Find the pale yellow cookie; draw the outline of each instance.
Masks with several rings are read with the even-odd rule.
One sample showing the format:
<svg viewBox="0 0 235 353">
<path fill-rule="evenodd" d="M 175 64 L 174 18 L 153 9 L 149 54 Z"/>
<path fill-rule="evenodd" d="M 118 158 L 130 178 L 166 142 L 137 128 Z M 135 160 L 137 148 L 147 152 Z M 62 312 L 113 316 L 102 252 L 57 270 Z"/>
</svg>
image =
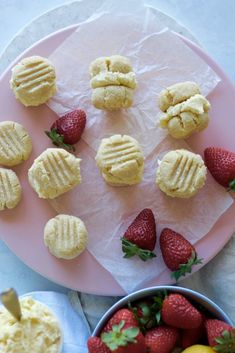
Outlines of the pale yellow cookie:
<svg viewBox="0 0 235 353">
<path fill-rule="evenodd" d="M 37 193 L 40 198 L 49 199 L 53 199 L 62 194 L 70 190 L 81 182 L 80 167 L 80 159 L 75 157 L 75 156 L 61 148 L 47 148 L 42 154 L 37 157 L 28 172 L 29 183 L 32 187 Z"/>
<path fill-rule="evenodd" d="M 136 78 L 130 63 L 129 59 L 119 55 L 115 55 L 110 57 L 100 57 L 90 64 L 91 86 L 93 88 L 92 95 L 92 103 L 97 109 L 111 110 L 115 110 L 123 108 L 129 108 L 133 103 L 133 93 L 137 83 Z"/>
<path fill-rule="evenodd" d="M 109 85 L 120 86 L 124 86 L 133 89 L 135 89 L 137 84 L 135 74 L 134 72 L 130 72 L 126 74 L 121 73 L 117 72 L 102 72 L 92 78 L 90 82 L 93 89 L 100 87 L 111 86 Z"/>
<path fill-rule="evenodd" d="M 19 202 L 21 198 L 22 191 L 20 183 L 18 178 L 15 172 L 9 169 L 0 168 L 0 210 L 9 209 L 16 207 Z"/>
<path fill-rule="evenodd" d="M 185 198 L 189 198 L 193 196 L 197 193 L 199 189 L 203 187 L 205 183 L 207 170 L 202 159 L 200 155 L 196 154 L 184 149 L 177 150 L 171 151 L 164 155 L 157 169 L 156 183 L 163 192 L 169 196 L 174 197 Z"/>
<path fill-rule="evenodd" d="M 169 87 L 161 92 L 159 98 L 159 107 L 165 113 L 160 118 L 160 127 L 168 129 L 169 134 L 174 138 L 179 139 L 187 138 L 194 133 L 204 130 L 209 125 L 209 117 L 208 113 L 210 108 L 210 104 L 206 98 L 200 94 L 200 90 L 196 83 L 192 82 L 182 82 Z"/>
<path fill-rule="evenodd" d="M 106 57 L 100 57 L 94 60 L 90 65 L 89 71 L 92 78 L 102 72 L 107 71 L 124 73 L 125 74 L 130 72 L 134 70 L 133 69 L 129 59 L 123 56 L 119 55 L 112 55 L 114 56 Z"/>
<path fill-rule="evenodd" d="M 128 108 L 132 106 L 133 100 L 133 90 L 127 87 L 123 86 L 108 86 L 104 87 L 100 87 L 92 90 L 92 103 L 96 108 L 110 110 L 110 111 L 115 110 L 122 108 Z"/>
<path fill-rule="evenodd" d="M 196 94 L 200 94 L 200 90 L 198 85 L 194 82 L 188 81 L 184 82 L 177 83 L 161 91 L 158 100 L 159 108 L 164 112 L 166 112 L 168 108 L 184 101 Z"/>
<path fill-rule="evenodd" d="M 13 121 L 4 121 L 0 123 L 0 164 L 8 167 L 15 166 L 19 164 L 28 159 L 30 154 L 32 150 L 32 141 L 28 133 L 24 127 L 18 123 Z"/>
<path fill-rule="evenodd" d="M 160 127 L 168 129 L 170 135 L 175 138 L 180 139 L 187 138 L 193 134 L 193 133 L 202 131 L 208 126 L 209 122 L 209 117 L 208 112 L 210 108 L 210 104 L 206 98 L 199 94 L 196 94 L 185 101 L 174 106 L 169 107 L 166 113 L 163 114 L 160 118 Z"/>
<path fill-rule="evenodd" d="M 16 97 L 23 105 L 28 106 L 37 106 L 42 104 L 48 101 L 56 92 L 56 77 L 55 70 L 51 63 L 48 59 L 38 56 L 33 56 L 25 58 L 15 66 L 13 67 L 12 72 L 12 76 L 10 81 L 10 85 Z"/>
<path fill-rule="evenodd" d="M 105 181 L 109 184 L 113 186 L 119 186 L 132 185 L 136 184 L 140 182 L 142 178 L 144 167 L 144 156 L 139 144 L 137 140 L 127 135 L 114 135 L 110 137 L 102 139 L 101 143 L 96 156 L 96 161 L 99 168 Z"/>
<path fill-rule="evenodd" d="M 85 249 L 87 245 L 88 239 L 88 234 L 85 226 L 83 222 L 80 218 L 73 216 L 60 214 L 54 218 L 50 219 L 47 223 L 44 229 L 44 241 L 50 252 L 52 254 L 58 258 L 68 259 L 72 259 L 76 257 L 82 253 Z"/>
</svg>

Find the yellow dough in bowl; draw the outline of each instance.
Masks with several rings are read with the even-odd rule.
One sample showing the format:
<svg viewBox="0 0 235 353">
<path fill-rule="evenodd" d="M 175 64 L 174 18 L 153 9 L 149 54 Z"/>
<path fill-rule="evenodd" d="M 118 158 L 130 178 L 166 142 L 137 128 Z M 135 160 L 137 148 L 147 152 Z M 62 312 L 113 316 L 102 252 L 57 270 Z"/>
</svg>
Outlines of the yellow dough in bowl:
<svg viewBox="0 0 235 353">
<path fill-rule="evenodd" d="M 48 148 L 41 154 L 37 157 L 28 172 L 29 183 L 32 187 L 37 193 L 40 198 L 49 199 L 53 199 L 62 194 L 70 190 L 81 182 L 80 167 L 80 163 L 81 159 L 77 158 L 73 155 L 65 150 L 60 148 Z"/>
<path fill-rule="evenodd" d="M 9 209 L 16 207 L 19 202 L 21 198 L 22 190 L 19 180 L 16 174 L 13 170 L 10 169 L 0 168 L 0 210 Z"/>
<path fill-rule="evenodd" d="M 19 164 L 28 159 L 32 150 L 32 142 L 31 138 L 26 130 L 23 126 L 16 122 L 12 121 L 2 121 L 0 124 L 0 164 L 10 167 L 15 166 Z"/>
<path fill-rule="evenodd" d="M 16 97 L 23 105 L 28 106 L 37 106 L 42 104 L 48 101 L 56 92 L 56 75 L 55 70 L 53 66 L 49 60 L 43 57 L 39 56 L 33 56 L 22 59 L 17 65 L 13 67 L 12 72 L 12 76 L 10 81 L 10 85 Z"/>
<path fill-rule="evenodd" d="M 168 129 L 169 134 L 174 138 L 179 139 L 187 138 L 196 132 L 204 130 L 209 125 L 209 117 L 208 113 L 210 108 L 210 103 L 205 97 L 200 94 L 200 90 L 196 83 L 192 82 L 183 82 L 171 86 L 161 92 L 159 98 L 159 106 L 163 113 L 160 118 L 160 127 Z"/>
<path fill-rule="evenodd" d="M 133 185 L 138 183 L 141 181 L 144 168 L 144 156 L 141 148 L 137 140 L 127 135 L 114 135 L 110 137 L 102 139 L 100 146 L 97 152 L 96 159 L 96 163 L 100 170 L 105 181 L 109 184 L 113 186 L 118 186 Z"/>
<path fill-rule="evenodd" d="M 100 57 L 93 61 L 90 66 L 90 73 L 91 79 L 90 83 L 92 88 L 92 103 L 97 109 L 111 110 L 115 110 L 123 108 L 127 108 L 131 106 L 133 102 L 133 94 L 137 84 L 135 74 L 133 71 L 131 64 L 128 58 L 118 55 L 114 55 L 109 57 Z"/>
<path fill-rule="evenodd" d="M 80 218 L 73 216 L 60 214 L 54 218 L 50 219 L 47 223 L 44 229 L 44 241 L 49 250 L 55 257 L 59 258 L 68 259 L 72 259 L 76 257 L 82 253 L 85 249 L 87 244 L 88 238 L 88 234 L 85 226 L 83 222 Z"/>
<path fill-rule="evenodd" d="M 30 297 L 25 297 L 20 300 L 22 314 L 21 321 L 17 321 L 4 307 L 0 307 L 0 353 L 61 353 L 62 334 L 61 331 L 60 324 L 52 311 L 45 305 L 37 301 Z"/>
<path fill-rule="evenodd" d="M 161 190 L 167 195 L 173 197 L 185 198 L 189 198 L 193 196 L 203 187 L 205 183 L 207 170 L 202 159 L 200 155 L 196 154 L 184 149 L 180 149 L 171 151 L 165 154 L 160 163 L 157 169 L 156 179 L 156 183 Z"/>
</svg>

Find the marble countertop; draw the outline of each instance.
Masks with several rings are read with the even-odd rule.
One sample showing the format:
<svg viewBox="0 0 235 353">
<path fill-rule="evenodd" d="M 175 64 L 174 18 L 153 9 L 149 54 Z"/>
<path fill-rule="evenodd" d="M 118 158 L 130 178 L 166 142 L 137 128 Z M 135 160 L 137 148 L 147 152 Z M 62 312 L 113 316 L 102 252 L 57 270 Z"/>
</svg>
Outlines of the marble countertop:
<svg viewBox="0 0 235 353">
<path fill-rule="evenodd" d="M 146 2 L 155 6 L 160 10 L 173 17 L 180 23 L 191 31 L 205 49 L 219 64 L 235 83 L 235 24 L 234 20 L 235 6 L 235 1 L 231 0 L 196 0 L 151 0 Z M 51 0 L 37 0 L 36 2 L 25 0 L 0 0 L 0 52 L 3 52 L 7 45 L 21 28 L 38 16 L 56 6 L 70 3 L 69 1 Z M 0 289 L 15 286 L 20 294 L 36 290 L 55 290 L 61 292 L 67 292 L 66 288 L 56 285 L 37 274 L 24 265 L 1 241 L 0 244 Z M 5 57 L 5 62 L 0 65 L 1 70 L 6 65 L 8 59 Z M 61 22 L 66 23 L 67 19 L 65 17 Z"/>
</svg>

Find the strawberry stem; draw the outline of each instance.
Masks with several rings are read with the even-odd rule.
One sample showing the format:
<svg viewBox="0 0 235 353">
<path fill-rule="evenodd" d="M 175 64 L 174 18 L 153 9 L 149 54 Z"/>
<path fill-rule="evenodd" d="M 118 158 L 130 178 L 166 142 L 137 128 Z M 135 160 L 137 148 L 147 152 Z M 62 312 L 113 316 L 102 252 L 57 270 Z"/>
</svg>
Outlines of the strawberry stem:
<svg viewBox="0 0 235 353">
<path fill-rule="evenodd" d="M 51 139 L 52 143 L 58 147 L 60 147 L 70 151 L 75 151 L 75 147 L 69 144 L 64 143 L 64 136 L 59 134 L 56 129 L 52 129 L 51 131 L 47 131 L 47 130 L 44 131 L 47 136 Z"/>
<path fill-rule="evenodd" d="M 194 251 L 193 251 L 191 256 L 187 263 L 183 264 L 180 264 L 178 270 L 172 272 L 171 277 L 177 281 L 181 276 L 185 276 L 187 273 L 191 273 L 193 265 L 201 264 L 203 259 L 198 259 L 197 257 L 197 253 Z"/>
<path fill-rule="evenodd" d="M 233 179 L 233 180 L 229 182 L 229 186 L 228 191 L 230 191 L 235 192 L 235 179 Z"/>
<path fill-rule="evenodd" d="M 123 321 L 122 319 L 118 325 L 114 325 L 112 326 L 112 330 L 108 332 L 103 332 L 101 335 L 101 339 L 104 344 L 112 351 L 116 350 L 120 347 L 124 347 L 128 345 L 130 343 L 137 343 L 136 338 L 141 330 L 137 327 L 130 327 L 126 329 L 123 329 L 125 323 L 124 319 Z"/>
<path fill-rule="evenodd" d="M 156 257 L 156 254 L 149 250 L 143 249 L 139 247 L 135 244 L 127 240 L 123 237 L 122 239 L 121 237 L 122 245 L 122 250 L 124 254 L 123 258 L 128 258 L 132 257 L 136 255 L 143 261 L 146 261 L 152 258 Z"/>
<path fill-rule="evenodd" d="M 222 332 L 221 336 L 216 338 L 215 340 L 216 344 L 213 348 L 216 352 L 227 353 L 234 353 L 235 351 L 235 329 L 233 329 L 230 331 L 226 330 Z"/>
</svg>

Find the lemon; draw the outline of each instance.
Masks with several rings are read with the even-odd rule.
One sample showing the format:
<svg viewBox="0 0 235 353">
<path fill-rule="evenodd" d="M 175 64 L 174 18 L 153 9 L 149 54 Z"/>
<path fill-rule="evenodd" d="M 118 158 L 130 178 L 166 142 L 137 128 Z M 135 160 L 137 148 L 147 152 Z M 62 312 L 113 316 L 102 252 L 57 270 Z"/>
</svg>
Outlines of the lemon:
<svg viewBox="0 0 235 353">
<path fill-rule="evenodd" d="M 194 345 L 192 346 L 187 348 L 181 353 L 215 353 L 215 352 L 211 347 L 203 345 Z"/>
</svg>

